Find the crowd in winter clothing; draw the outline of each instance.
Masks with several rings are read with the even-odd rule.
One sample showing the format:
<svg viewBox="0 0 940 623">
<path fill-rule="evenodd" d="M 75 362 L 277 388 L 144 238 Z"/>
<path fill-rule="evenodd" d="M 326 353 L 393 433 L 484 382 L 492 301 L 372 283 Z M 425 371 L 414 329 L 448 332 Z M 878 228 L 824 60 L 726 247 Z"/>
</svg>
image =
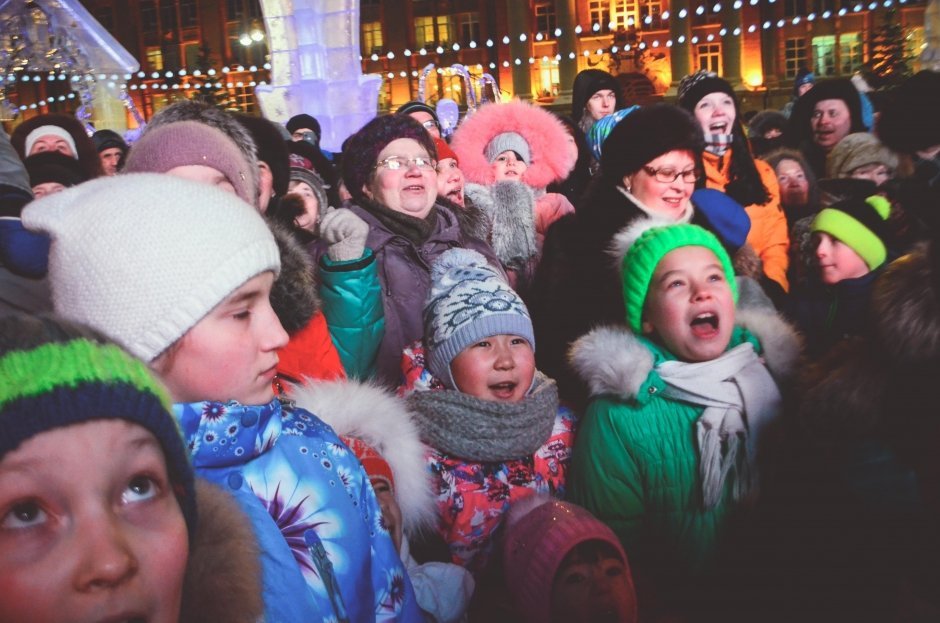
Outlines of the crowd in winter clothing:
<svg viewBox="0 0 940 623">
<path fill-rule="evenodd" d="M 423 101 L 369 121 L 334 154 L 320 147 L 320 122 L 306 113 L 280 124 L 183 100 L 158 112 L 131 145 L 110 129 L 93 133 L 69 115 L 38 114 L 0 139 L 0 621 L 118 620 L 141 621 L 530 621 L 534 623 L 745 620 L 936 620 L 940 513 L 940 421 L 930 387 L 940 376 L 940 74 L 924 70 L 878 98 L 859 91 L 860 80 L 819 79 L 802 69 L 787 107 L 746 117 L 734 85 L 705 70 L 681 79 L 675 103 L 632 104 L 615 76 L 590 68 L 574 79 L 570 117 L 522 101 L 487 103 L 469 111 L 453 133 Z"/>
</svg>

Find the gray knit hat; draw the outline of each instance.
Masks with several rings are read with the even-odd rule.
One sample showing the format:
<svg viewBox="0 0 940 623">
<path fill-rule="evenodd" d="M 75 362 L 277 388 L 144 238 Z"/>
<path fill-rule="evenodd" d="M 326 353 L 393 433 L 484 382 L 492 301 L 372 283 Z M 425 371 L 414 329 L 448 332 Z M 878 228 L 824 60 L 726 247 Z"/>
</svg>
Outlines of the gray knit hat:
<svg viewBox="0 0 940 623">
<path fill-rule="evenodd" d="M 328 200 L 326 192 L 327 186 L 322 178 L 314 171 L 305 167 L 291 166 L 289 170 L 289 178 L 290 182 L 302 182 L 307 184 L 313 191 L 318 201 L 320 214 L 324 214 L 328 206 Z"/>
<path fill-rule="evenodd" d="M 456 388 L 450 369 L 451 361 L 468 346 L 479 340 L 496 335 L 517 335 L 526 339 L 534 350 L 535 344 L 532 322 L 525 304 L 479 252 L 461 248 L 454 248 L 443 253 L 431 267 L 431 287 L 424 311 L 424 343 L 430 371 L 449 387 Z"/>
<path fill-rule="evenodd" d="M 231 193 L 207 184 L 162 174 L 130 173 L 98 178 L 30 203 L 22 212 L 22 222 L 29 230 L 45 232 L 50 237 L 49 276 L 55 313 L 66 319 L 91 326 L 119 343 L 148 364 L 191 329 L 217 305 L 247 281 L 266 271 L 280 272 L 280 256 L 273 235 L 257 210 Z"/>
<path fill-rule="evenodd" d="M 504 132 L 495 136 L 485 147 L 484 154 L 488 162 L 492 163 L 500 154 L 506 151 L 512 151 L 518 154 L 527 165 L 531 164 L 531 153 L 529 145 L 521 135 L 515 132 Z"/>
<path fill-rule="evenodd" d="M 828 178 L 842 178 L 851 176 L 851 172 L 860 167 L 872 164 L 881 164 L 893 170 L 898 167 L 898 156 L 880 142 L 878 138 L 869 132 L 860 132 L 847 135 L 829 153 L 826 164 Z"/>
</svg>

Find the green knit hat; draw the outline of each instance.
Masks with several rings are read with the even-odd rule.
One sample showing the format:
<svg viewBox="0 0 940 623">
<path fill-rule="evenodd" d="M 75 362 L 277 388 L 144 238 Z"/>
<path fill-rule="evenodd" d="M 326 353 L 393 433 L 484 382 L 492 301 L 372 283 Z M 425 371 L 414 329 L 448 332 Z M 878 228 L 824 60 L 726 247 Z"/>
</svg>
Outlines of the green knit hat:
<svg viewBox="0 0 940 623">
<path fill-rule="evenodd" d="M 689 246 L 701 246 L 711 251 L 719 259 L 732 293 L 733 299 L 737 302 L 738 292 L 731 260 L 723 246 L 714 234 L 699 226 L 688 224 L 675 224 L 663 225 L 649 221 L 642 221 L 629 229 L 623 236 L 633 239 L 623 259 L 621 266 L 623 295 L 628 326 L 635 333 L 641 333 L 644 307 L 652 277 L 658 265 L 668 253 L 678 248 Z"/>
<path fill-rule="evenodd" d="M 52 327 L 53 335 L 40 345 L 30 348 L 0 348 L 0 460 L 30 438 L 53 429 L 100 419 L 122 419 L 142 426 L 156 437 L 164 454 L 170 479 L 191 536 L 195 528 L 196 510 L 193 472 L 183 440 L 171 410 L 171 403 L 164 389 L 156 382 L 145 364 L 129 355 L 116 345 L 97 341 L 91 337 L 78 337 L 68 334 L 69 327 L 52 318 L 28 318 L 16 315 L 0 319 L 0 331 L 7 339 L 16 331 L 26 332 L 40 324 Z"/>
<path fill-rule="evenodd" d="M 820 211 L 811 224 L 811 231 L 827 233 L 853 249 L 863 260 L 870 270 L 874 270 L 883 264 L 888 256 L 885 241 L 889 236 L 887 220 L 890 215 L 891 205 L 887 199 L 877 194 L 865 199 L 855 198 L 846 199 Z"/>
</svg>

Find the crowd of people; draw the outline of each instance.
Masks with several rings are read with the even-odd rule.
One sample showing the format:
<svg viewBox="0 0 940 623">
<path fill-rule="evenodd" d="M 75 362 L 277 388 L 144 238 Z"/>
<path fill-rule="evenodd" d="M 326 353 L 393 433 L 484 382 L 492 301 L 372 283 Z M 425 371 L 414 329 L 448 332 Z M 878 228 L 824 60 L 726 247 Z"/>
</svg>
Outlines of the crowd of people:
<svg viewBox="0 0 940 623">
<path fill-rule="evenodd" d="M 889 93 L 862 92 L 857 81 L 796 76 L 793 99 L 783 110 L 745 111 L 731 82 L 703 70 L 681 79 L 675 103 L 627 103 L 616 77 L 592 68 L 576 76 L 570 117 L 519 100 L 481 105 L 445 137 L 433 107 L 418 101 L 366 123 L 335 154 L 320 148 L 320 122 L 302 113 L 284 125 L 183 100 L 158 112 L 131 146 L 108 128 L 90 135 L 72 116 L 41 113 L 0 134 L 0 621 L 344 621 L 602 623 L 786 620 L 926 621 L 939 619 L 940 419 L 931 387 L 940 377 L 940 74 L 922 70 Z"/>
</svg>

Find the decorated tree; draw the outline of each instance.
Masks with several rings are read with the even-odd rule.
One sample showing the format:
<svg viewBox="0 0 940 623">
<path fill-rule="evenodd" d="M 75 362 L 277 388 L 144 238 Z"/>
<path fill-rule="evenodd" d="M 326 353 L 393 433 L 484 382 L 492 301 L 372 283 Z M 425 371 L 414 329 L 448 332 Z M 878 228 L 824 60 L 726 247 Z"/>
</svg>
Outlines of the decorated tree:
<svg viewBox="0 0 940 623">
<path fill-rule="evenodd" d="M 894 7 L 884 13 L 883 23 L 874 30 L 870 44 L 870 58 L 865 67 L 866 78 L 871 86 L 876 89 L 888 88 L 898 85 L 913 73 L 911 67 L 913 60 L 906 49 L 905 32 L 898 19 L 898 12 Z"/>
</svg>

